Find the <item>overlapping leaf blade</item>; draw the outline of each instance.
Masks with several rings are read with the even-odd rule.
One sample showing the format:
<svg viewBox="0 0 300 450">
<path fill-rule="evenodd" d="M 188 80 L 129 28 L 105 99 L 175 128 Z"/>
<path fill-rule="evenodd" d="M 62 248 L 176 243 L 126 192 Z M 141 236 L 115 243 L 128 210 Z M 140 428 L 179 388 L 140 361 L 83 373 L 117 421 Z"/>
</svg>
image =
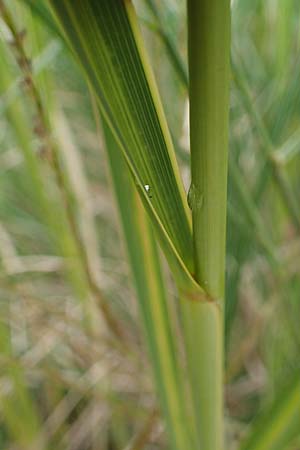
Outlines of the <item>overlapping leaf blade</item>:
<svg viewBox="0 0 300 450">
<path fill-rule="evenodd" d="M 144 53 L 131 2 L 120 0 L 112 2 L 108 0 L 98 2 L 94 0 L 76 2 L 76 6 L 70 1 L 49 0 L 59 19 L 72 49 L 84 67 L 86 74 L 94 89 L 103 115 L 108 123 L 119 146 L 123 152 L 139 190 L 146 208 L 150 214 L 172 267 L 180 266 L 177 275 L 183 272 L 187 281 L 193 283 L 189 273 L 193 268 L 192 244 L 190 218 L 184 191 L 175 159 L 172 143 L 153 77 Z M 144 186 L 149 186 L 148 192 Z"/>
</svg>

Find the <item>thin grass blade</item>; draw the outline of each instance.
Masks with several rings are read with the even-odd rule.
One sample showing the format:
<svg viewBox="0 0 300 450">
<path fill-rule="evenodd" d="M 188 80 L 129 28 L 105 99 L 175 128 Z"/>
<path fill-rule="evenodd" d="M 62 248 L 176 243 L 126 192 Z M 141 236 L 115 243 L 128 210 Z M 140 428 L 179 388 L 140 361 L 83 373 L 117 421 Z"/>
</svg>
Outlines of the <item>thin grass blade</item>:
<svg viewBox="0 0 300 450">
<path fill-rule="evenodd" d="M 120 0 L 113 2 L 106 0 L 99 3 L 93 0 L 76 2 L 76 7 L 68 0 L 63 1 L 51 0 L 52 5 L 60 21 L 74 52 L 81 62 L 97 96 L 103 116 L 111 128 L 115 138 L 126 159 L 145 206 L 155 224 L 155 229 L 161 240 L 170 264 L 176 272 L 179 284 L 188 284 L 197 287 L 188 273 L 193 270 L 192 244 L 190 218 L 186 198 L 175 159 L 173 147 L 157 90 L 144 50 L 133 7 L 131 2 Z M 180 276 L 183 272 L 185 276 L 185 280 Z"/>
</svg>

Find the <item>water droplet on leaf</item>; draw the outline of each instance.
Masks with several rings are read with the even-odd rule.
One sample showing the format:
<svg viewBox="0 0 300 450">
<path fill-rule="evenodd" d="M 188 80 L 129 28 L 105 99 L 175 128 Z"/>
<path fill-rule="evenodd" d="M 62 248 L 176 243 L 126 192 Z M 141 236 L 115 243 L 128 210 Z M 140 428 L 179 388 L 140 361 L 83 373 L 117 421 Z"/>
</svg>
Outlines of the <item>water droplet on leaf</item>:
<svg viewBox="0 0 300 450">
<path fill-rule="evenodd" d="M 144 184 L 144 188 L 147 193 L 150 199 L 151 197 L 152 199 L 151 189 L 150 185 L 146 184 L 145 186 Z"/>
</svg>

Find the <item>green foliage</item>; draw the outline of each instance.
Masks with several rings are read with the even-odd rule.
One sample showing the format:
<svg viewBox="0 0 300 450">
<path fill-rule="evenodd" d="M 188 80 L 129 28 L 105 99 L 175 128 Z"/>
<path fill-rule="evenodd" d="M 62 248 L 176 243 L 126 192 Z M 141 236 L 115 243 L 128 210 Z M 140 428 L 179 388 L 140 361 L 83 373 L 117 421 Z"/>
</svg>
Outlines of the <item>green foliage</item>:
<svg viewBox="0 0 300 450">
<path fill-rule="evenodd" d="M 299 6 L 297 1 L 236 0 L 231 2 L 232 36 L 228 198 L 226 202 L 228 91 L 229 79 L 229 1 L 188 1 L 188 21 L 185 3 L 178 0 L 85 0 L 0 0 L 0 143 L 0 266 L 1 321 L 0 326 L 0 448 L 38 450 L 93 450 L 140 449 L 219 450 L 223 447 L 244 450 L 296 450 L 299 446 L 299 323 L 299 147 Z M 224 304 L 225 222 L 227 205 L 226 279 Z M 189 90 L 190 99 L 191 147 L 186 109 Z"/>
</svg>

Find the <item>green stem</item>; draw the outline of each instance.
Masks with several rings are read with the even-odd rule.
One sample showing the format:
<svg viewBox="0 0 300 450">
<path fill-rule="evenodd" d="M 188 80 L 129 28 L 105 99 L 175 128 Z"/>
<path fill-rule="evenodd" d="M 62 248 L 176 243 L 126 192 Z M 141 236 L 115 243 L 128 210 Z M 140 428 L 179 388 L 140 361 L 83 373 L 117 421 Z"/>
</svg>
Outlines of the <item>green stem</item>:
<svg viewBox="0 0 300 450">
<path fill-rule="evenodd" d="M 223 327 L 223 317 L 219 305 L 215 302 L 206 302 L 192 301 L 183 296 L 181 299 L 181 311 L 183 326 L 188 369 L 192 396 L 197 437 L 197 450 L 223 450 L 223 445 Z"/>
<path fill-rule="evenodd" d="M 187 344 L 188 354 L 190 346 L 193 353 L 188 359 L 194 392 L 193 396 L 197 416 L 200 447 L 206 450 L 221 450 L 223 446 L 223 400 L 222 396 L 223 362 L 223 311 L 225 260 L 227 186 L 228 130 L 230 68 L 230 0 L 188 0 L 190 102 L 191 161 L 192 169 L 192 182 L 189 194 L 189 203 L 192 210 L 196 280 L 205 288 L 212 301 L 206 304 L 198 302 L 193 305 L 185 305 L 184 309 L 188 311 Z M 195 344 L 200 357 L 195 359 Z"/>
</svg>

